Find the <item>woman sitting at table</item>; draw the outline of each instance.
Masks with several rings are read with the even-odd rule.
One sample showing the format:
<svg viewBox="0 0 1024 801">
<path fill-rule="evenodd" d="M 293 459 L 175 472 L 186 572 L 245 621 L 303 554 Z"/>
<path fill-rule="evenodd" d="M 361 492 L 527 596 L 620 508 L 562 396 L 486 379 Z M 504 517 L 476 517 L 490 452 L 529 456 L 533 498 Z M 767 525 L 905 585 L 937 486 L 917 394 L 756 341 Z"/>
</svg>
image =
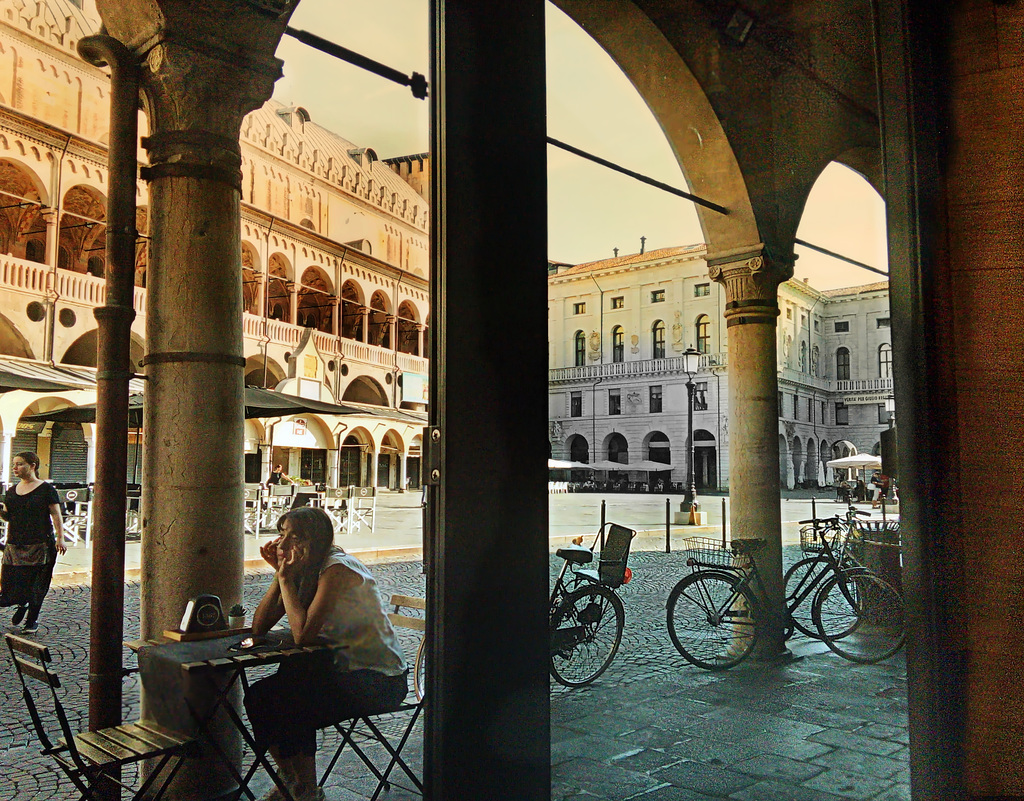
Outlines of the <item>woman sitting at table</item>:
<svg viewBox="0 0 1024 801">
<path fill-rule="evenodd" d="M 251 684 L 244 703 L 258 744 L 268 747 L 296 801 L 317 801 L 325 797 L 315 781 L 316 730 L 360 714 L 393 711 L 402 704 L 407 693 L 407 667 L 394 630 L 385 613 L 375 579 L 363 564 L 333 544 L 333 528 L 330 518 L 320 508 L 302 507 L 286 512 L 276 524 L 281 536 L 261 547 L 261 554 L 277 573 L 254 614 L 253 635 L 263 635 L 286 614 L 295 644 L 306 645 L 325 641 L 335 646 L 333 658 L 282 665 L 276 674 Z M 282 794 L 275 788 L 265 799 L 280 799 Z"/>
</svg>

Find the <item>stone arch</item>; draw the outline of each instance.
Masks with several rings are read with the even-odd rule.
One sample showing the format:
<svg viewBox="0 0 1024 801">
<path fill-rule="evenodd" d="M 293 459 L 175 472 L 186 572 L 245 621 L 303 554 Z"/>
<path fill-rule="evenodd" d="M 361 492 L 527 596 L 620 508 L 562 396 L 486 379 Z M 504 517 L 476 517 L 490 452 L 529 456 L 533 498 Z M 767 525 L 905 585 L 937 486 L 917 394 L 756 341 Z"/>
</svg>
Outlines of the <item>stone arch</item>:
<svg viewBox="0 0 1024 801">
<path fill-rule="evenodd" d="M 663 432 L 659 430 L 651 432 L 644 438 L 643 447 L 644 458 L 650 461 L 668 465 L 672 464 L 672 455 L 670 438 Z"/>
<path fill-rule="evenodd" d="M 149 211 L 147 206 L 138 206 L 136 210 L 136 229 L 137 233 L 134 286 L 145 287 L 148 267 L 148 241 Z"/>
<path fill-rule="evenodd" d="M 370 457 L 373 447 L 373 439 L 369 432 L 364 427 L 358 427 L 347 433 L 338 449 L 338 486 L 365 486 L 373 484 L 369 475 L 370 463 Z"/>
<path fill-rule="evenodd" d="M 250 242 L 243 240 L 241 246 L 243 308 L 247 313 L 255 315 L 262 315 L 263 311 L 259 306 L 260 290 L 263 284 L 263 275 L 260 268 L 260 261 L 257 249 Z"/>
<path fill-rule="evenodd" d="M 780 433 L 778 442 L 779 454 L 780 482 L 784 488 L 791 488 L 790 482 L 788 477 L 790 468 L 789 464 L 789 448 L 787 438 Z"/>
<path fill-rule="evenodd" d="M 816 485 L 818 482 L 818 462 L 817 449 L 813 438 L 807 437 L 805 452 L 804 478 L 805 482 Z"/>
<path fill-rule="evenodd" d="M 707 243 L 709 259 L 719 252 L 753 247 L 762 241 L 755 218 L 746 183 L 728 138 L 701 85 L 681 56 L 650 18 L 628 0 L 607 0 L 601 4 L 554 0 L 555 4 L 597 41 L 632 82 L 659 123 L 677 156 L 690 191 L 708 198 L 730 210 L 727 216 L 698 206 L 695 210 Z"/>
<path fill-rule="evenodd" d="M 851 442 L 847 440 L 839 440 L 831 446 L 831 460 L 853 455 L 857 455 L 859 452 L 856 446 Z"/>
<path fill-rule="evenodd" d="M 68 189 L 63 198 L 58 232 L 59 250 L 58 267 L 80 273 L 88 272 L 90 265 L 95 272 L 105 261 L 106 217 L 106 198 L 99 190 L 84 184 L 76 184 Z M 100 259 L 91 264 L 90 259 Z"/>
<path fill-rule="evenodd" d="M 321 267 L 311 266 L 306 268 L 302 275 L 298 290 L 298 317 L 297 324 L 318 330 L 327 332 L 331 331 L 334 307 L 333 283 Z"/>
<path fill-rule="evenodd" d="M 267 317 L 291 324 L 291 293 L 290 288 L 294 274 L 290 261 L 282 253 L 274 252 L 268 260 L 269 274 L 267 285 Z"/>
<path fill-rule="evenodd" d="M 35 357 L 28 340 L 6 316 L 0 314 L 0 354 L 31 359 Z"/>
<path fill-rule="evenodd" d="M 59 363 L 92 367 L 97 367 L 97 340 L 98 334 L 95 328 L 78 337 L 65 351 Z M 130 367 L 134 370 L 139 368 L 146 351 L 144 342 L 133 331 L 131 335 L 130 350 Z"/>
<path fill-rule="evenodd" d="M 616 432 L 612 432 L 605 437 L 602 449 L 607 460 L 625 465 L 629 460 L 629 451 L 628 442 L 623 434 Z"/>
<path fill-rule="evenodd" d="M 419 356 L 419 340 L 418 311 L 413 303 L 407 300 L 399 304 L 397 316 L 397 351 Z"/>
<path fill-rule="evenodd" d="M 390 301 L 383 291 L 378 290 L 372 294 L 369 306 L 370 309 L 368 323 L 369 339 L 370 343 L 386 349 L 392 347 L 391 326 L 391 308 Z"/>
<path fill-rule="evenodd" d="M 0 161 L 0 206 L 6 207 L 0 211 L 0 252 L 38 262 L 45 262 L 46 225 L 41 212 L 47 204 L 47 192 L 37 173 L 21 161 L 4 157 Z"/>
<path fill-rule="evenodd" d="M 589 443 L 585 436 L 578 434 L 574 434 L 569 437 L 566 443 L 566 450 L 569 460 L 584 463 L 590 463 L 590 452 Z"/>
<path fill-rule="evenodd" d="M 343 283 L 340 299 L 341 313 L 341 335 L 346 338 L 358 340 L 363 339 L 363 318 L 364 294 L 362 289 L 356 281 L 349 279 Z"/>
<path fill-rule="evenodd" d="M 357 376 L 348 384 L 341 400 L 383 406 L 389 406 L 387 394 L 383 386 L 374 379 L 367 376 Z"/>
<path fill-rule="evenodd" d="M 791 444 L 792 464 L 795 485 L 799 486 L 804 481 L 804 474 L 803 470 L 804 464 L 804 458 L 803 443 L 799 437 L 794 437 Z"/>
<path fill-rule="evenodd" d="M 265 358 L 263 354 L 255 354 L 247 358 L 244 370 L 244 382 L 246 386 L 254 386 L 264 388 L 274 388 L 287 378 L 287 370 L 274 359 L 269 357 Z"/>
</svg>

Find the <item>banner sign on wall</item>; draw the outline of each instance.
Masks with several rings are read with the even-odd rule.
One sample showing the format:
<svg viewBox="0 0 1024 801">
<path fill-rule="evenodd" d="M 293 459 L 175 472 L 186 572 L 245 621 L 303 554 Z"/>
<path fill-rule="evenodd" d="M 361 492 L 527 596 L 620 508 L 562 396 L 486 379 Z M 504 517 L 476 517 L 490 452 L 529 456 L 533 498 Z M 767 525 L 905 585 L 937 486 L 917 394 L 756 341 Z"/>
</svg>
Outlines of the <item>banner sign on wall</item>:
<svg viewBox="0 0 1024 801">
<path fill-rule="evenodd" d="M 428 375 L 408 372 L 404 372 L 402 376 L 402 398 L 404 402 L 420 403 L 424 404 L 428 403 L 429 378 Z"/>
</svg>

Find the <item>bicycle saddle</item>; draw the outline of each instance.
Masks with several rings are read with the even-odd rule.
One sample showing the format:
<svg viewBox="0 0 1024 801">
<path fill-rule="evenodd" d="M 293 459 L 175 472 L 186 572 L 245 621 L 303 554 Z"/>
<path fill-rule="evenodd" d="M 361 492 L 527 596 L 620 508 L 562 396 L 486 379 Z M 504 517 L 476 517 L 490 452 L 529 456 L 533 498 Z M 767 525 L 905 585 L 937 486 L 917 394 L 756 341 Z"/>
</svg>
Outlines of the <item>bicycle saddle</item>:
<svg viewBox="0 0 1024 801">
<path fill-rule="evenodd" d="M 593 551 L 580 545 L 569 545 L 556 550 L 556 555 L 570 563 L 577 564 L 589 564 L 593 559 Z"/>
</svg>

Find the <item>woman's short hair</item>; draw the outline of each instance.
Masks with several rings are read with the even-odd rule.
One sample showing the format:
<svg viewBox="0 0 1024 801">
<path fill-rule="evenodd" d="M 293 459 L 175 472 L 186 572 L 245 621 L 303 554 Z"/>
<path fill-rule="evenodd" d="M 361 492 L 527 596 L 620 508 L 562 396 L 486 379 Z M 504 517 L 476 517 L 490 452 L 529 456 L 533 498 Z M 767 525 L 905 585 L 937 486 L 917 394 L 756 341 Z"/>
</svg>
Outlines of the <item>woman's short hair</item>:
<svg viewBox="0 0 1024 801">
<path fill-rule="evenodd" d="M 25 452 L 16 453 L 14 458 L 21 458 L 32 467 L 34 471 L 38 472 L 41 463 L 38 455 L 34 452 L 25 451 Z"/>
</svg>

